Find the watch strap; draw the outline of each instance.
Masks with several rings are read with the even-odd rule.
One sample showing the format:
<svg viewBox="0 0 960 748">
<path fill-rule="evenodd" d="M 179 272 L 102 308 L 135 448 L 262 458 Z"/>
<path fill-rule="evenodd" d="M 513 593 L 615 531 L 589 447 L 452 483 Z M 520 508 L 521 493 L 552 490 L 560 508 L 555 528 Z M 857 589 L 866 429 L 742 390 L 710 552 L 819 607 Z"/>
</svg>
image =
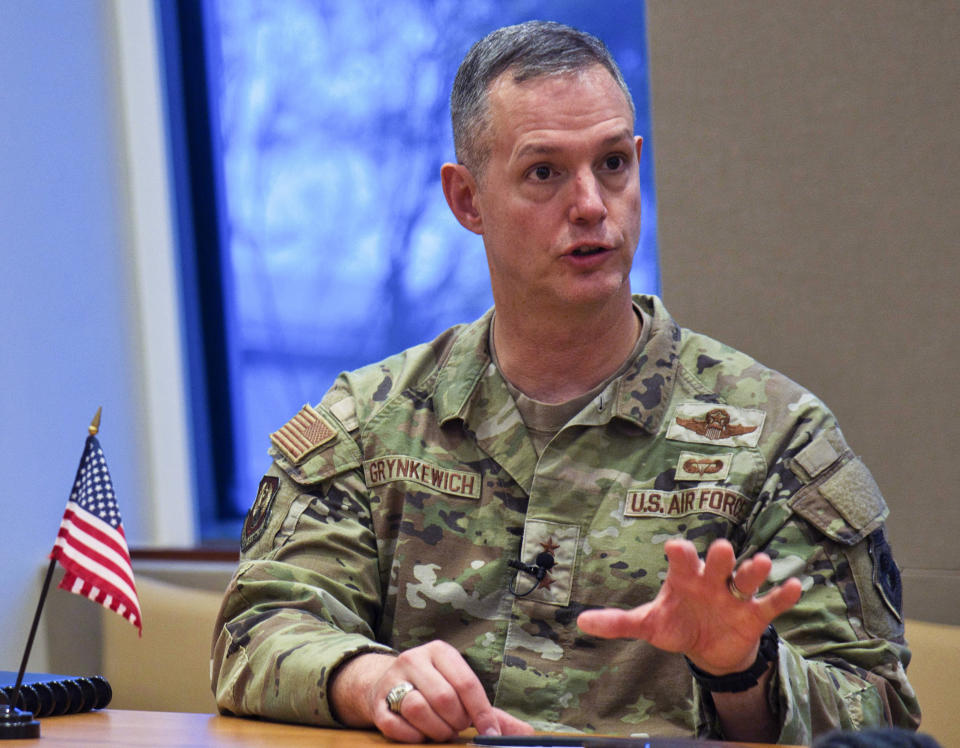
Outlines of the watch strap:
<svg viewBox="0 0 960 748">
<path fill-rule="evenodd" d="M 712 675 L 695 666 L 688 658 L 684 658 L 694 678 L 700 686 L 711 692 L 740 692 L 748 690 L 758 684 L 761 676 L 766 672 L 770 663 L 777 658 L 779 646 L 779 637 L 771 623 L 761 637 L 756 660 L 750 667 L 742 671 L 720 675 Z"/>
</svg>

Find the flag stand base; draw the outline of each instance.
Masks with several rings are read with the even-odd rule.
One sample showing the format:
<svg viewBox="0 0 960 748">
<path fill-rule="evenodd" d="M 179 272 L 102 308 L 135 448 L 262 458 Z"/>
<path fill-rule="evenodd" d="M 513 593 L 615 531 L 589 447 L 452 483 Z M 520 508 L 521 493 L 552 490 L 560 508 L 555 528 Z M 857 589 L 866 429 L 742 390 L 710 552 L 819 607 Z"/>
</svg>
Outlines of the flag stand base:
<svg viewBox="0 0 960 748">
<path fill-rule="evenodd" d="M 1 706 L 0 711 L 0 740 L 13 739 L 27 739 L 40 737 L 40 723 L 33 719 L 33 714 L 10 706 Z"/>
</svg>

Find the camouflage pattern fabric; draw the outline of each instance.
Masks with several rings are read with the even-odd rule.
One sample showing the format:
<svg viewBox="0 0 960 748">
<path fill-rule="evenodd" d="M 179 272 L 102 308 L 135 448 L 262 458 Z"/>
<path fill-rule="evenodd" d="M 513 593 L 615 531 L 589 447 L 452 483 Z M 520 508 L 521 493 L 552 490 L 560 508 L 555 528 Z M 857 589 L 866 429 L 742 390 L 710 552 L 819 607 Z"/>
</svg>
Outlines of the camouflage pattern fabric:
<svg viewBox="0 0 960 748">
<path fill-rule="evenodd" d="M 802 744 L 828 729 L 893 724 L 916 728 L 920 711 L 903 669 L 910 657 L 903 638 L 899 576 L 883 532 L 888 509 L 866 467 L 852 454 L 827 407 L 793 382 L 727 346 L 677 326 L 658 298 L 635 296 L 635 302 L 653 316 L 651 338 L 631 366 L 553 438 L 539 459 L 487 346 L 490 315 L 374 365 L 343 375 L 300 425 L 274 435 L 273 462 L 245 525 L 242 560 L 225 597 L 216 628 L 212 666 L 214 691 L 223 712 L 334 726 L 325 686 L 336 667 L 357 653 L 401 651 L 440 637 L 457 647 L 480 678 L 492 702 L 541 729 L 628 734 L 722 736 L 709 694 L 697 691 L 682 657 L 657 650 L 642 641 L 593 639 L 576 628 L 577 614 L 590 606 L 636 607 L 654 598 L 666 573 L 664 541 L 683 536 L 704 552 L 715 538 L 728 538 L 742 559 L 763 550 L 773 558 L 772 584 L 797 575 L 805 591 L 797 607 L 774 622 L 780 638 L 778 671 L 768 694 L 782 721 L 781 742 Z M 545 550 L 557 561 L 537 590 L 520 598 L 536 580 L 507 566 L 511 558 L 530 563 Z"/>
</svg>

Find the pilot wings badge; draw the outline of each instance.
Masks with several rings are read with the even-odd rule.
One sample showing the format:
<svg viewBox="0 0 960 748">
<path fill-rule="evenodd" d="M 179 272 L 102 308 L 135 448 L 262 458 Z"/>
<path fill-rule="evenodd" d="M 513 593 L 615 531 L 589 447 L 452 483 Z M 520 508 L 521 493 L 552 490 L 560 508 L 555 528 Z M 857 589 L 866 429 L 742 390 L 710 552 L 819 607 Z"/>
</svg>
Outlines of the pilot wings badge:
<svg viewBox="0 0 960 748">
<path fill-rule="evenodd" d="M 721 406 L 709 403 L 683 403 L 678 407 L 673 421 L 668 428 L 667 438 L 679 441 L 734 446 L 755 447 L 759 440 L 765 415 L 764 411 L 725 405 Z"/>
</svg>

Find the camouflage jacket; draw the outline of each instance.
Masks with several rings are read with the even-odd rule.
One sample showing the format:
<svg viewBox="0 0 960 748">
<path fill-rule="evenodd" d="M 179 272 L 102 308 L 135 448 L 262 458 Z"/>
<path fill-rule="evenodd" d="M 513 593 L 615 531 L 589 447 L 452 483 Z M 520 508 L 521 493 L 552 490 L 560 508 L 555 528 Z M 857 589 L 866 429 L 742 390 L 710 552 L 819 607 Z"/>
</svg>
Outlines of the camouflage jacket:
<svg viewBox="0 0 960 748">
<path fill-rule="evenodd" d="M 599 640 L 577 630 L 577 613 L 594 606 L 633 607 L 653 599 L 665 575 L 664 541 L 684 536 L 703 552 L 714 539 L 729 538 L 741 559 L 762 550 L 773 558 L 772 583 L 799 576 L 805 592 L 796 608 L 774 621 L 780 638 L 778 671 L 768 694 L 782 721 L 781 743 L 808 743 L 816 732 L 890 723 L 915 727 L 920 713 L 903 669 L 910 656 L 903 639 L 899 576 L 883 532 L 887 508 L 869 472 L 850 451 L 832 415 L 820 401 L 791 381 L 727 346 L 677 326 L 657 297 L 636 297 L 653 318 L 650 340 L 629 368 L 559 432 L 538 457 L 488 348 L 489 315 L 377 364 L 340 376 L 318 406 L 307 406 L 271 439 L 273 461 L 244 524 L 241 562 L 225 598 L 216 628 L 212 666 L 213 686 L 221 711 L 333 726 L 326 688 L 331 671 L 351 656 L 368 651 L 398 652 L 440 637 L 458 648 L 483 683 L 492 702 L 541 729 L 722 736 L 708 695 L 697 691 L 683 658 L 634 640 Z M 513 558 L 530 564 L 544 550 L 556 561 L 541 585 L 524 597 L 534 579 L 507 566 Z"/>
</svg>

